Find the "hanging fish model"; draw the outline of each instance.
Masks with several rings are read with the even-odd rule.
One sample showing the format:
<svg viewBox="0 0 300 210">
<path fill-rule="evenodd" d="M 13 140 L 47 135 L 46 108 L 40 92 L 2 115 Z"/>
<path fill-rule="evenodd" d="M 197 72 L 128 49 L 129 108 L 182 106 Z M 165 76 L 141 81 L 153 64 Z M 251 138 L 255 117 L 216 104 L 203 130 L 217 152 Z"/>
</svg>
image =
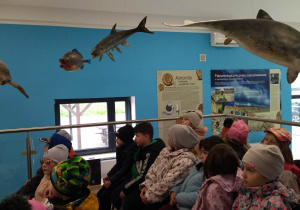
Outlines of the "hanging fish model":
<svg viewBox="0 0 300 210">
<path fill-rule="evenodd" d="M 287 76 L 287 80 L 289 84 L 293 83 L 296 79 L 300 70 L 300 32 L 293 28 L 283 23 L 273 20 L 264 10 L 259 10 L 257 17 L 257 19 L 246 19 L 224 20 L 194 22 L 190 24 L 180 25 L 171 25 L 164 23 L 164 25 L 174 27 L 203 27 L 224 34 L 227 39 L 223 42 L 226 46 L 233 40 L 237 42 L 242 47 L 249 52 L 262 58 L 277 64 L 288 67 Z"/>
<path fill-rule="evenodd" d="M 4 85 L 9 84 L 16 88 L 24 95 L 28 98 L 30 97 L 26 94 L 26 93 L 24 89 L 19 85 L 16 83 L 12 81 L 12 77 L 11 76 L 8 68 L 2 60 L 0 60 L 0 85 Z"/>
<path fill-rule="evenodd" d="M 145 27 L 147 17 L 145 17 L 140 23 L 137 28 L 116 32 L 116 26 L 117 24 L 114 25 L 111 31 L 110 35 L 109 35 L 101 40 L 93 49 L 91 53 L 93 59 L 99 56 L 100 56 L 99 61 L 101 60 L 104 53 L 107 53 L 110 58 L 114 61 L 113 55 L 109 52 L 110 49 L 114 50 L 115 49 L 121 53 L 121 51 L 117 46 L 120 44 L 124 46 L 129 46 L 129 45 L 126 40 L 127 39 L 132 35 L 137 32 L 141 32 L 154 34 Z"/>
<path fill-rule="evenodd" d="M 79 71 L 79 68 L 82 69 L 84 68 L 84 64 L 85 62 L 90 64 L 91 63 L 91 59 L 84 60 L 82 54 L 76 49 L 71 50 L 73 51 L 68 52 L 62 57 L 59 59 L 60 63 L 60 68 L 61 68 L 69 72 L 71 72 L 77 70 Z"/>
</svg>

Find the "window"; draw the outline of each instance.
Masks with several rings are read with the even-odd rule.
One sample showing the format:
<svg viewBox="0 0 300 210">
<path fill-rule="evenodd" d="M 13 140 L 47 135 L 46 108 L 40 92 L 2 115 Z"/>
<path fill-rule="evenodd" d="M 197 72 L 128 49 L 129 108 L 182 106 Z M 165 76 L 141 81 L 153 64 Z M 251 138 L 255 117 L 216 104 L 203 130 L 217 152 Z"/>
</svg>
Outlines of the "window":
<svg viewBox="0 0 300 210">
<path fill-rule="evenodd" d="M 103 98 L 81 99 L 61 99 L 55 100 L 55 125 L 69 125 L 93 123 L 109 122 L 131 120 L 131 97 L 120 97 L 116 98 Z M 102 126 L 98 126 L 78 128 L 66 129 L 69 132 L 73 139 L 72 144 L 77 155 L 85 155 L 99 153 L 114 152 L 116 148 L 115 133 L 116 130 L 124 125 L 118 124 L 119 125 Z"/>
</svg>

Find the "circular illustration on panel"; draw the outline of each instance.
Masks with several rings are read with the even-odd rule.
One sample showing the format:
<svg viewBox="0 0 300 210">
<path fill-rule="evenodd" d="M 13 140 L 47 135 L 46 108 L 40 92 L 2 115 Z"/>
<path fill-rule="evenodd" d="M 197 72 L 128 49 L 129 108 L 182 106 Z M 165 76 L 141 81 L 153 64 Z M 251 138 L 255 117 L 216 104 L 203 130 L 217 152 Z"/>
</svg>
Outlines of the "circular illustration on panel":
<svg viewBox="0 0 300 210">
<path fill-rule="evenodd" d="M 160 90 L 158 91 L 163 91 L 164 89 L 164 85 L 163 84 L 159 84 L 158 89 Z"/>
<path fill-rule="evenodd" d="M 198 78 L 198 80 L 202 80 L 202 70 L 196 70 L 196 74 Z"/>
<path fill-rule="evenodd" d="M 173 84 L 173 76 L 171 74 L 167 73 L 162 77 L 162 82 L 167 86 L 169 86 Z"/>
</svg>

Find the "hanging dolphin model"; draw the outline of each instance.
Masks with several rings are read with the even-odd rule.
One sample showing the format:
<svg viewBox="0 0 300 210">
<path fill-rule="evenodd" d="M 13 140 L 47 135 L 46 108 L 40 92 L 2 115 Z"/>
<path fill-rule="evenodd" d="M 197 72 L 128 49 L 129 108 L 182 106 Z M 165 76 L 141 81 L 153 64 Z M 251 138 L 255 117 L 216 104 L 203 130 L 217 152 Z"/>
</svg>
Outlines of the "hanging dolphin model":
<svg viewBox="0 0 300 210">
<path fill-rule="evenodd" d="M 99 61 L 101 60 L 104 53 L 107 53 L 112 60 L 115 61 L 112 54 L 108 51 L 111 49 L 113 50 L 115 49 L 121 53 L 121 51 L 117 46 L 120 44 L 125 46 L 129 46 L 129 45 L 126 40 L 128 38 L 135 33 L 138 32 L 150 33 L 153 34 L 153 32 L 149 31 L 145 26 L 147 17 L 145 17 L 140 23 L 137 28 L 116 32 L 116 23 L 113 27 L 110 34 L 99 42 L 93 49 L 91 53 L 93 59 L 99 56 L 100 56 Z"/>
<path fill-rule="evenodd" d="M 257 19 L 246 19 L 224 20 L 194 22 L 190 24 L 180 25 L 171 25 L 164 23 L 164 25 L 174 27 L 203 27 L 224 34 L 226 37 L 224 44 L 227 45 L 233 40 L 246 50 L 262 58 L 277 64 L 288 67 L 287 76 L 287 80 L 289 84 L 293 83 L 296 79 L 300 70 L 300 32 L 293 28 L 283 23 L 275 21 L 263 10 L 259 10 L 257 17 Z"/>
</svg>

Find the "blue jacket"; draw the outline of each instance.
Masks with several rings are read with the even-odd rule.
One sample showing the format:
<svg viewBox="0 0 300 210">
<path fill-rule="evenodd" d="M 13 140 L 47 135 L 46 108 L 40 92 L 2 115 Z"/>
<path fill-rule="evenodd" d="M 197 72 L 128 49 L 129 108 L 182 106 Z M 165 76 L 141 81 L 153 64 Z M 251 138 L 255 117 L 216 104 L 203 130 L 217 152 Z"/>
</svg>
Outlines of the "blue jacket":
<svg viewBox="0 0 300 210">
<path fill-rule="evenodd" d="M 195 165 L 193 169 L 183 183 L 171 189 L 170 193 L 175 192 L 176 194 L 177 208 L 181 210 L 189 210 L 193 207 L 196 202 L 196 200 L 203 182 L 203 165 L 198 172 L 198 170 L 197 169 Z M 198 161 L 196 165 L 201 162 L 202 161 Z"/>
</svg>

